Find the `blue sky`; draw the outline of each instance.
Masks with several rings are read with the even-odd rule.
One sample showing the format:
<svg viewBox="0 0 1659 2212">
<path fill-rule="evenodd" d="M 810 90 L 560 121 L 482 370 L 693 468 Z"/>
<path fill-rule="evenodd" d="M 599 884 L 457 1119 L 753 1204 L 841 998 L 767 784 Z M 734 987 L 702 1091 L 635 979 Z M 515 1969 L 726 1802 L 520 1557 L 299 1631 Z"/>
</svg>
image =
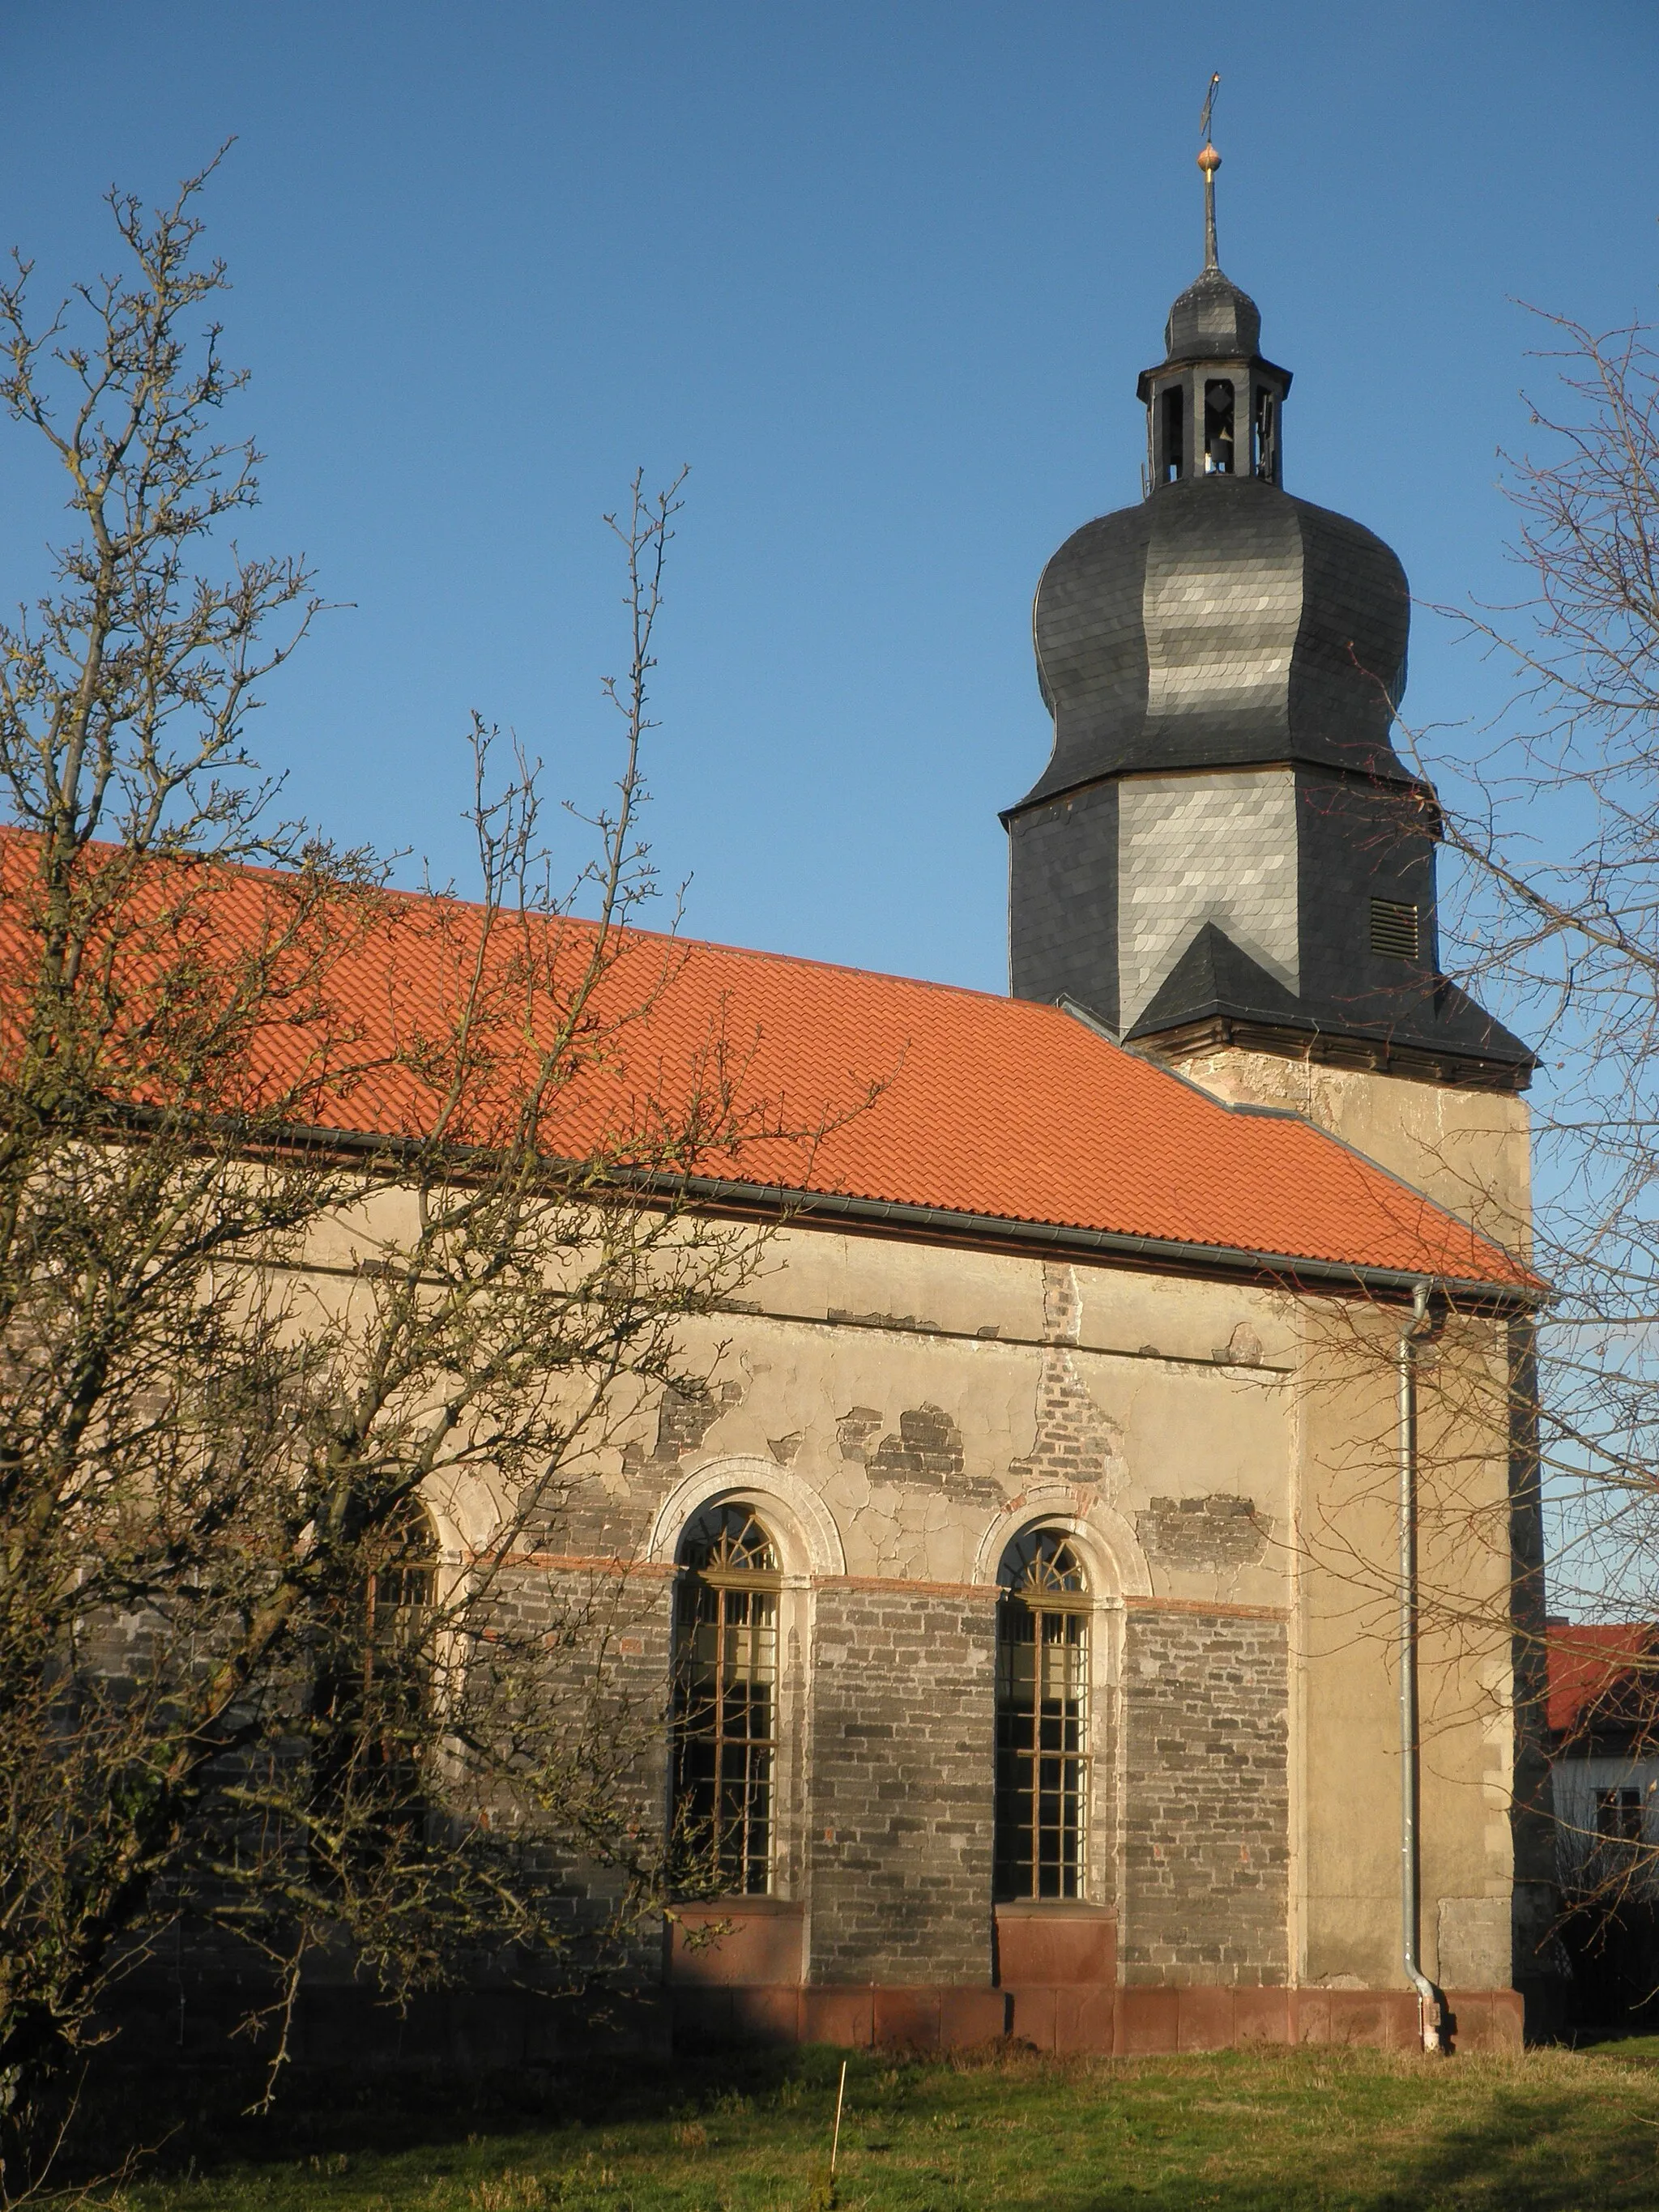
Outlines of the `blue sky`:
<svg viewBox="0 0 1659 2212">
<path fill-rule="evenodd" d="M 1496 447 L 1525 441 L 1526 299 L 1606 325 L 1653 312 L 1659 239 L 1651 89 L 1659 78 L 1659 15 L 1647 0 L 1343 7 L 930 4 L 352 5 L 58 3 L 0 12 L 9 128 L 0 143 L 0 232 L 37 258 L 41 298 L 112 258 L 99 194 L 112 179 L 153 199 L 235 134 L 209 204 L 212 244 L 231 264 L 228 349 L 254 372 L 248 416 L 268 453 L 265 502 L 244 541 L 310 555 L 337 611 L 273 689 L 254 737 L 302 806 L 343 840 L 413 849 L 465 882 L 463 731 L 475 706 L 545 757 L 554 791 L 590 800 L 607 771 L 609 732 L 597 681 L 622 660 L 618 572 L 600 520 L 639 462 L 656 481 L 692 465 L 661 641 L 653 836 L 698 934 L 1002 988 L 1006 851 L 994 811 L 1029 787 L 1048 749 L 1030 656 L 1029 599 L 1046 556 L 1088 516 L 1138 497 L 1137 369 L 1159 356 L 1164 313 L 1200 263 L 1196 120 L 1208 72 L 1218 68 L 1222 263 L 1262 306 L 1265 349 L 1297 375 L 1285 422 L 1287 485 L 1380 530 L 1429 601 L 1504 590 Z M 1494 672 L 1419 613 L 1407 712 L 1450 759 L 1501 696 Z M 50 516 L 39 467 L 13 430 L 1 436 L 0 598 L 38 589 Z"/>
</svg>

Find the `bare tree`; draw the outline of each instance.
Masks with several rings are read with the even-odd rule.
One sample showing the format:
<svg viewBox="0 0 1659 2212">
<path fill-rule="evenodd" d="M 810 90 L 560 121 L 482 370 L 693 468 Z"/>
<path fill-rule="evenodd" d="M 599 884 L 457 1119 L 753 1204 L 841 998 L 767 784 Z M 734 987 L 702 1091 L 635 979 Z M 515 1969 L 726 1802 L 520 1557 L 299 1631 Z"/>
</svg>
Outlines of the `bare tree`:
<svg viewBox="0 0 1659 2212">
<path fill-rule="evenodd" d="M 1528 582 L 1514 604 L 1443 610 L 1514 672 L 1513 697 L 1480 756 L 1462 769 L 1443 820 L 1461 879 L 1449 933 L 1456 963 L 1534 1043 L 1541 1061 L 1534 1092 L 1536 1267 L 1550 1289 L 1541 1323 L 1537 1454 L 1548 1534 L 1549 1602 L 1562 1615 L 1638 1625 L 1659 1617 L 1659 355 L 1640 323 L 1607 333 L 1547 315 L 1553 397 L 1530 402 L 1531 438 L 1506 460 L 1504 489 L 1518 519 L 1512 555 Z M 1643 1835 L 1598 1833 L 1594 1814 L 1560 1838 L 1560 1874 L 1570 1905 L 1659 1893 L 1659 1821 L 1650 1817 Z M 1659 1711 L 1659 1655 L 1638 1639 L 1620 1676 L 1625 1720 L 1644 1704 L 1650 1715 L 1632 1740 L 1651 1746 Z"/>
<path fill-rule="evenodd" d="M 341 853 L 282 821 L 243 742 L 246 717 L 319 608 L 304 563 L 230 555 L 221 575 L 200 565 L 213 538 L 256 502 L 258 454 L 210 431 L 240 383 L 202 319 L 225 275 L 199 257 L 198 176 L 155 216 L 111 197 L 128 273 L 84 289 L 37 333 L 26 309 L 27 265 L 0 289 L 3 404 L 63 464 L 74 526 L 46 593 L 0 634 L 0 763 L 15 825 L 0 843 L 0 2101 L 15 2161 L 64 2061 L 100 2033 L 113 1990 L 169 1929 L 216 1937 L 266 1968 L 265 1998 L 284 2019 L 308 1954 L 343 1940 L 393 1998 L 483 1952 L 547 1984 L 599 1956 L 699 1869 L 650 1814 L 665 1679 L 640 1695 L 614 1665 L 629 1584 L 614 1574 L 578 1589 L 543 1570 L 567 1486 L 663 1390 L 703 1391 L 686 1323 L 716 1311 L 755 1265 L 763 1231 L 694 1213 L 685 1188 L 706 1161 L 728 1176 L 754 1139 L 812 1141 L 750 1095 L 746 1051 L 714 1023 L 678 1062 L 652 1056 L 649 1022 L 681 973 L 677 945 L 627 927 L 654 884 L 640 823 L 653 641 L 679 484 L 611 519 L 627 561 L 629 664 L 607 689 L 622 720 L 623 766 L 576 894 L 550 890 L 532 762 L 492 785 L 489 732 L 473 729 L 479 897 L 399 896 L 366 852 Z M 488 1530 L 439 1556 L 425 1506 L 467 1487 L 495 1501 Z M 564 1876 L 576 1861 L 610 1869 L 580 1916 Z"/>
</svg>

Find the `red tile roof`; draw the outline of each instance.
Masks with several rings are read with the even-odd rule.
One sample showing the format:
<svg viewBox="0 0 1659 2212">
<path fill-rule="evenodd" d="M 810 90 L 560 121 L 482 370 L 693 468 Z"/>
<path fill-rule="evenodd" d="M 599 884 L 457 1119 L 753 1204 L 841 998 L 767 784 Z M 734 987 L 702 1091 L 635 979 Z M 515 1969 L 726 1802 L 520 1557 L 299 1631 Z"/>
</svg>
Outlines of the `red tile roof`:
<svg viewBox="0 0 1659 2212">
<path fill-rule="evenodd" d="M 654 1099 L 672 1115 L 696 1091 L 718 1090 L 756 1109 L 741 1142 L 714 1146 L 694 1164 L 700 1175 L 1024 1224 L 1510 1285 L 1528 1280 L 1516 1260 L 1413 1190 L 1298 1118 L 1233 1110 L 1051 1006 L 806 960 L 629 931 L 598 996 L 612 1016 L 649 1003 L 648 1016 L 612 1033 L 599 1060 L 581 1066 L 558 1103 L 554 1130 L 569 1157 L 647 1127 Z M 331 990 L 377 1068 L 326 1100 L 329 1126 L 386 1136 L 425 1131 L 434 1097 L 406 1048 L 419 1031 L 441 1035 L 480 938 L 482 909 L 453 900 L 398 894 L 332 971 Z M 523 1036 L 514 1037 L 513 969 L 524 945 L 569 975 L 592 946 L 592 925 L 571 921 L 538 923 L 523 940 L 505 923 L 492 966 L 503 987 L 504 1084 L 529 1060 Z M 226 940 L 256 937 L 280 878 L 250 870 L 214 872 L 215 930 Z M 0 840 L 0 872 L 14 896 L 0 911 L 0 961 L 28 957 L 16 925 L 27 839 Z M 274 1080 L 303 1046 L 302 1033 L 276 1022 L 261 1047 Z M 802 1135 L 832 1122 L 815 1145 Z"/>
<path fill-rule="evenodd" d="M 1556 1734 L 1570 1733 L 1592 1717 L 1598 1705 L 1615 1725 L 1625 1725 L 1644 1702 L 1650 1727 L 1655 1705 L 1659 1703 L 1659 1632 L 1650 1624 L 1553 1624 L 1547 1632 L 1547 1725 Z"/>
</svg>

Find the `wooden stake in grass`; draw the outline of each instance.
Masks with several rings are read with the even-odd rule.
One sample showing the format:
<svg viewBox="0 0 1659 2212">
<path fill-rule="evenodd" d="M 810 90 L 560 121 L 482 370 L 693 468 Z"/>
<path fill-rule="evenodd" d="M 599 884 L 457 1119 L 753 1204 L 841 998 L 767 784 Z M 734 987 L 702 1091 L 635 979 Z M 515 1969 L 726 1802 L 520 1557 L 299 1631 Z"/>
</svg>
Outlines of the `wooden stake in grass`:
<svg viewBox="0 0 1659 2212">
<path fill-rule="evenodd" d="M 844 2058 L 841 2070 L 835 2126 L 832 2139 L 832 2150 L 830 2166 L 830 2176 L 832 2186 L 836 2167 L 840 2128 L 842 2122 L 848 2066 L 848 2063 Z"/>
</svg>

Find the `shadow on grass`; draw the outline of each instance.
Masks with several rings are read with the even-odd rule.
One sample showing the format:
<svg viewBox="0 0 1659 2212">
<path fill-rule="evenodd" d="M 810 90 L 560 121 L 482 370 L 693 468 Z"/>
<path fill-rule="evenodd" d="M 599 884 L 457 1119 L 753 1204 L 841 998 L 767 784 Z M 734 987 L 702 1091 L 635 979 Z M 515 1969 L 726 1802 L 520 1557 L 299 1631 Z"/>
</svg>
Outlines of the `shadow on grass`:
<svg viewBox="0 0 1659 2212">
<path fill-rule="evenodd" d="M 191 2167 L 198 2174 L 222 2166 L 274 2164 L 347 2153 L 378 2156 L 468 2143 L 483 2136 L 664 2124 L 725 2100 L 775 2099 L 789 2085 L 832 2096 L 844 2053 L 823 2046 L 775 2051 L 736 2050 L 666 2058 L 641 2056 L 458 2079 L 452 2069 L 366 2071 L 346 2077 L 336 2068 L 292 2066 L 283 2073 L 272 2109 L 258 2112 L 267 2078 L 260 2067 L 111 2066 L 88 2080 L 72 2147 L 75 2166 L 83 2173 L 108 2172 L 132 2147 L 134 2114 L 144 2115 L 145 2178 L 160 2181 Z"/>
<path fill-rule="evenodd" d="M 1617 2025 L 1580 2028 L 1564 2039 L 1565 2046 L 1576 2051 L 1612 2056 L 1633 2065 L 1659 2065 L 1659 2034 L 1650 2028 Z"/>
<path fill-rule="evenodd" d="M 1581 2084 L 1546 2092 L 1526 2079 L 1527 2058 L 1514 2063 L 1511 2089 L 1491 2069 L 1463 2079 L 1406 2073 L 1393 2077 L 1400 2094 L 1393 2112 L 1374 2110 L 1353 2124 L 1364 2099 L 1337 2100 L 1328 2133 L 1316 2150 L 1300 2152 L 1287 2140 L 1279 2161 L 1249 2173 L 1216 2172 L 1213 2157 L 1201 2161 L 1201 2169 L 1123 2178 L 1081 2199 L 1064 2200 L 1071 2212 L 1187 2212 L 1187 2207 L 1216 2207 L 1219 2212 L 1652 2212 L 1659 2204 L 1659 2121 L 1624 2108 L 1587 2067 Z M 1479 2100 L 1480 2111 L 1431 2110 L 1429 2142 L 1403 2142 L 1401 2135 L 1424 2131 L 1413 2095 L 1432 2099 L 1444 2087 Z M 1318 2066 L 1321 2053 L 1297 2055 Z"/>
<path fill-rule="evenodd" d="M 1659 2205 L 1659 2129 L 1633 2106 L 1659 2104 L 1641 2077 L 1659 2057 L 1652 2043 L 1627 2073 L 1622 2048 L 1604 2057 L 1549 2051 L 1514 2063 L 1472 2060 L 1428 2069 L 1360 2052 L 1304 2051 L 1067 2065 L 1007 2052 L 926 2063 L 867 2051 L 851 2057 L 852 2160 L 841 2202 L 889 2212 L 975 2212 L 1003 2203 L 1028 2212 L 1634 2212 Z M 262 2078 L 254 2073 L 111 2070 L 88 2105 L 81 2154 L 91 2172 L 131 2146 L 132 2112 L 144 2112 L 150 2143 L 173 2130 L 144 2176 L 159 2192 L 188 2174 L 197 2192 L 215 2173 L 349 2162 L 373 2187 L 372 2162 L 427 2150 L 453 2156 L 456 2190 L 489 2165 L 532 2155 L 568 2167 L 605 2137 L 720 2117 L 720 2136 L 769 2154 L 772 2170 L 800 2175 L 763 2197 L 717 2191 L 722 2204 L 806 2204 L 808 2148 L 826 2132 L 843 2052 L 823 2048 L 619 2060 L 473 2081 L 294 2069 L 274 2113 L 259 2118 L 244 2110 Z M 951 2154 L 981 2148 L 968 2183 L 897 2168 L 883 2153 L 905 2145 L 870 2139 L 950 2108 Z M 659 2141 L 647 2151 L 666 2161 L 629 2204 L 681 2203 L 685 2172 Z M 1009 2167 L 1008 2116 L 1016 2113 L 1027 2145 Z M 1000 2142 L 1002 2181 L 991 2178 Z"/>
<path fill-rule="evenodd" d="M 1656 2165 L 1656 2133 L 1651 2123 L 1599 2106 L 1601 2124 L 1590 2130 L 1583 2103 L 1568 2097 L 1511 2096 L 1497 2090 L 1480 2120 L 1449 2120 L 1430 2150 L 1401 2160 L 1399 2174 L 1354 2196 L 1355 2212 L 1426 2212 L 1430 2207 L 1478 2208 L 1489 2212 L 1590 2212 L 1590 2207 L 1627 2212 L 1659 2205 L 1659 2168 Z"/>
</svg>

